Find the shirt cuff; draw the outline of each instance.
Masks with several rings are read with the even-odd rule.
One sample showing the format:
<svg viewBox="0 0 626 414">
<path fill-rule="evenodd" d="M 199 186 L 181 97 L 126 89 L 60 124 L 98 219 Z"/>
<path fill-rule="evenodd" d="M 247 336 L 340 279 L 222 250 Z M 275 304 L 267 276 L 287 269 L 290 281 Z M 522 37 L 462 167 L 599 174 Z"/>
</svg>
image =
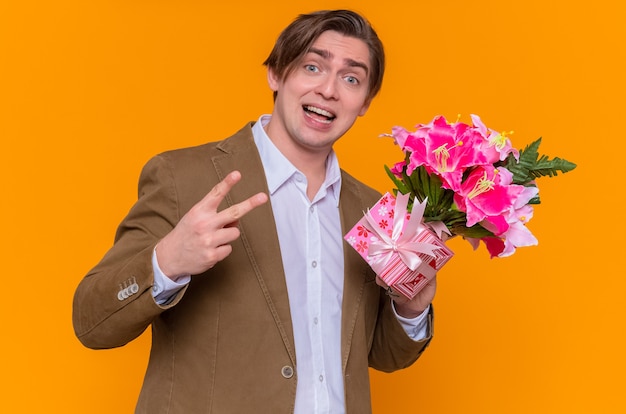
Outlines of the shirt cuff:
<svg viewBox="0 0 626 414">
<path fill-rule="evenodd" d="M 162 271 L 159 266 L 156 254 L 156 249 L 154 249 L 152 255 L 152 263 L 154 278 L 154 284 L 152 288 L 152 295 L 158 305 L 166 305 L 174 298 L 177 293 L 189 283 L 191 279 L 191 275 L 185 275 L 180 277 L 175 281 L 166 276 Z"/>
<path fill-rule="evenodd" d="M 430 308 L 430 305 L 424 310 L 422 314 L 414 318 L 406 318 L 399 315 L 396 311 L 394 304 L 392 300 L 392 307 L 394 314 L 409 337 L 415 341 L 419 341 L 427 338 L 428 332 L 428 316 Z"/>
</svg>

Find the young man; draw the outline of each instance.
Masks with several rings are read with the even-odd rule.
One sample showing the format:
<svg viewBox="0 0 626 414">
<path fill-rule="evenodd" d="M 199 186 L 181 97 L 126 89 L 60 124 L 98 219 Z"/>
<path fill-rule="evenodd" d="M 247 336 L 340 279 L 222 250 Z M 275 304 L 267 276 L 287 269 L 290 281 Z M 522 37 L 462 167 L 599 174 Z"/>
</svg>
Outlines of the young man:
<svg viewBox="0 0 626 414">
<path fill-rule="evenodd" d="M 383 46 L 367 21 L 353 11 L 335 10 L 301 15 L 282 32 L 265 64 L 275 103 L 272 115 L 264 115 L 226 140 L 160 154 L 147 163 L 140 177 L 139 198 L 118 229 L 114 246 L 81 282 L 75 294 L 73 319 L 77 337 L 89 348 L 110 348 L 124 345 L 152 326 L 152 346 L 150 359 L 136 411 L 140 413 L 370 413 L 368 366 L 388 372 L 410 366 L 426 348 L 432 333 L 431 303 L 435 289 L 434 282 L 411 301 L 387 297 L 370 267 L 343 240 L 343 234 L 362 217 L 362 212 L 378 200 L 379 194 L 340 170 L 332 146 L 363 115 L 382 84 L 384 61 Z"/>
</svg>

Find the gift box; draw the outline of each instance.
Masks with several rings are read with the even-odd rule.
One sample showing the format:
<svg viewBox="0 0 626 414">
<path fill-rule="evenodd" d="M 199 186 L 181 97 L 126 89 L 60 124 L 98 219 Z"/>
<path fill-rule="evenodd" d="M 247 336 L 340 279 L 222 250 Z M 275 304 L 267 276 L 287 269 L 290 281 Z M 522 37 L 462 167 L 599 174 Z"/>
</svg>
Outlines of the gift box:
<svg viewBox="0 0 626 414">
<path fill-rule="evenodd" d="M 442 232 L 448 231 L 438 223 L 423 223 L 422 219 L 426 201 L 419 203 L 415 202 L 411 213 L 407 211 L 409 195 L 398 194 L 397 199 L 387 192 L 364 216 L 343 238 L 367 261 L 379 277 L 389 286 L 411 300 L 434 276 L 437 272 L 454 254 L 441 239 Z"/>
</svg>

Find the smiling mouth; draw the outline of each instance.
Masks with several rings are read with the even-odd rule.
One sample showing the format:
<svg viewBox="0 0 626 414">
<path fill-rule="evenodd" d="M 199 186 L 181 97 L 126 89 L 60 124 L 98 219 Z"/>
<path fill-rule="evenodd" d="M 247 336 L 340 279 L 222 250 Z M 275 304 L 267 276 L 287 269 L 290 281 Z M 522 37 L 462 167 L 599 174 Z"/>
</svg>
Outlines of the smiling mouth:
<svg viewBox="0 0 626 414">
<path fill-rule="evenodd" d="M 330 123 L 337 117 L 329 112 L 320 108 L 308 105 L 304 105 L 303 108 L 306 114 L 310 117 L 320 122 L 326 123 Z"/>
</svg>

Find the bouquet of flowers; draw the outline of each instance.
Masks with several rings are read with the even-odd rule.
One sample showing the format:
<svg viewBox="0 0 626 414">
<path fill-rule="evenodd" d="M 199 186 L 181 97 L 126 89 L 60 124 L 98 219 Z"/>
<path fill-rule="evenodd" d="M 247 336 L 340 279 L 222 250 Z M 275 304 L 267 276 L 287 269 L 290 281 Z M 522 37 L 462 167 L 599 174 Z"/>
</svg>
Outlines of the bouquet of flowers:
<svg viewBox="0 0 626 414">
<path fill-rule="evenodd" d="M 513 147 L 507 133 L 495 131 L 486 127 L 477 115 L 471 115 L 472 126 L 458 121 L 450 123 L 442 116 L 437 116 L 429 124 L 418 124 L 415 131 L 410 132 L 401 127 L 393 127 L 391 136 L 404 153 L 404 159 L 386 170 L 395 185 L 393 192 L 384 195 L 345 236 L 346 241 L 366 260 L 385 283 L 409 298 L 413 297 L 453 255 L 442 239 L 458 235 L 469 241 L 475 250 L 483 241 L 492 257 L 510 256 L 519 247 L 537 245 L 537 240 L 525 225 L 533 215 L 533 205 L 540 202 L 535 179 L 544 176 L 553 176 L 573 170 L 577 165 L 564 159 L 547 157 L 538 153 L 541 137 L 520 151 Z"/>
<path fill-rule="evenodd" d="M 442 116 L 437 116 L 428 124 L 418 124 L 414 133 L 400 127 L 393 127 L 391 135 L 405 154 L 404 159 L 391 168 L 384 166 L 396 186 L 395 193 L 409 194 L 420 202 L 427 200 L 423 218 L 425 222 L 443 223 L 452 236 L 458 235 L 469 241 L 476 250 L 481 240 L 486 245 L 491 257 L 504 257 L 512 255 L 517 247 L 536 245 L 537 240 L 525 225 L 533 216 L 533 205 L 541 203 L 535 179 L 544 176 L 555 176 L 560 172 L 565 173 L 574 169 L 576 164 L 557 157 L 551 159 L 538 153 L 541 137 L 520 151 L 513 147 L 509 138 L 510 133 L 498 132 L 486 127 L 478 116 L 471 115 L 473 125 L 457 122 L 450 123 Z"/>
</svg>

